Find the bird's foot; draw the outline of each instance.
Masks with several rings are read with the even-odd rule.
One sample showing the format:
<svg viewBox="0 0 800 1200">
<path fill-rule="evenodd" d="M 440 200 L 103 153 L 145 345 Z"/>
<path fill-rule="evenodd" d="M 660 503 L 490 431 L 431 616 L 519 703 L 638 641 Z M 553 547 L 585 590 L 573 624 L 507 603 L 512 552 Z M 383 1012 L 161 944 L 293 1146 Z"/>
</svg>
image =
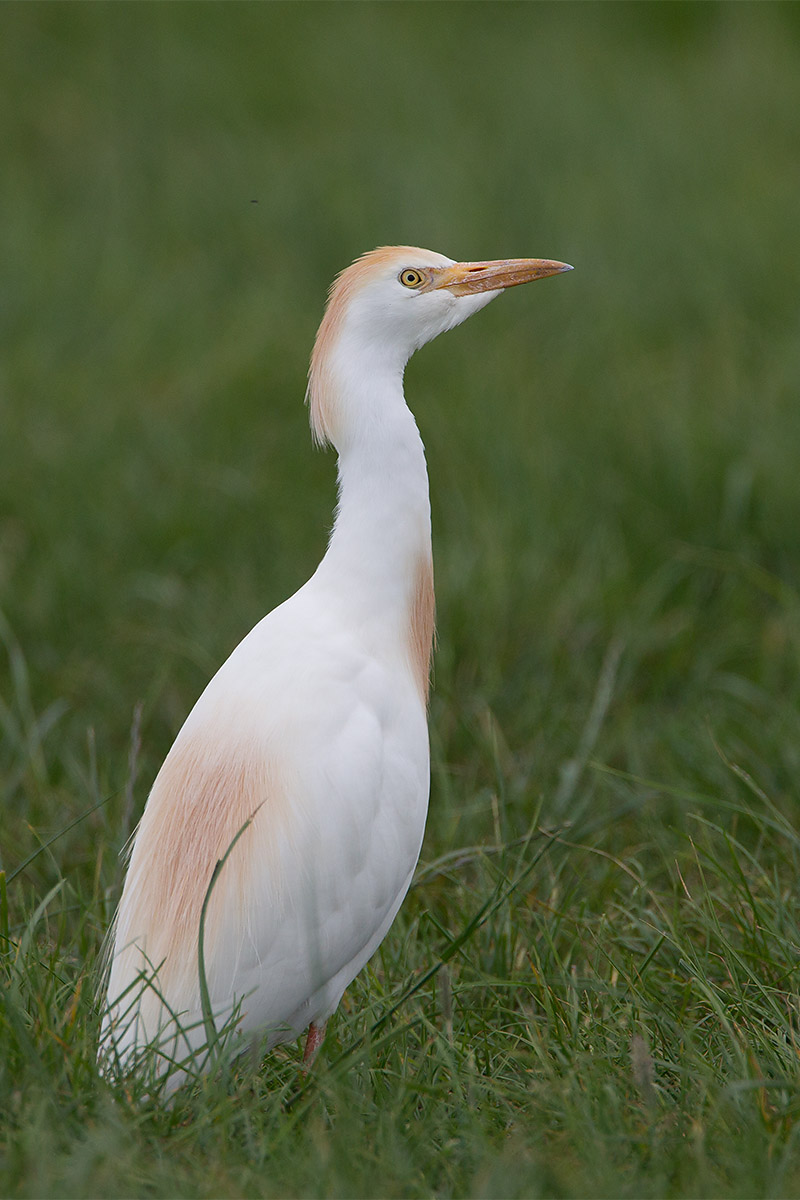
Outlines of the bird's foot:
<svg viewBox="0 0 800 1200">
<path fill-rule="evenodd" d="M 326 1022 L 323 1022 L 319 1025 L 313 1022 L 309 1026 L 303 1055 L 302 1066 L 303 1073 L 307 1073 L 310 1070 L 316 1056 L 324 1040 L 326 1026 Z"/>
</svg>

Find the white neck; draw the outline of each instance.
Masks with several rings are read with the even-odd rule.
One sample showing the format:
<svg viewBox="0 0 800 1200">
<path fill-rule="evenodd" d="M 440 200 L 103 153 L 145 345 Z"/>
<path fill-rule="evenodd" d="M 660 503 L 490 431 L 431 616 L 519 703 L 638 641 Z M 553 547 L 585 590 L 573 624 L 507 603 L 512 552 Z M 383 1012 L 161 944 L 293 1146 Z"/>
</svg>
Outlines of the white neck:
<svg viewBox="0 0 800 1200">
<path fill-rule="evenodd" d="M 430 580 L 431 534 L 428 482 L 424 448 L 413 416 L 404 401 L 401 364 L 360 359 L 358 369 L 343 368 L 344 355 L 339 357 L 331 376 L 331 386 L 341 391 L 336 408 L 344 416 L 337 439 L 339 500 L 330 543 L 317 573 L 318 581 L 332 591 L 347 618 L 370 643 L 379 646 L 406 645 L 418 598 L 421 572 Z"/>
</svg>

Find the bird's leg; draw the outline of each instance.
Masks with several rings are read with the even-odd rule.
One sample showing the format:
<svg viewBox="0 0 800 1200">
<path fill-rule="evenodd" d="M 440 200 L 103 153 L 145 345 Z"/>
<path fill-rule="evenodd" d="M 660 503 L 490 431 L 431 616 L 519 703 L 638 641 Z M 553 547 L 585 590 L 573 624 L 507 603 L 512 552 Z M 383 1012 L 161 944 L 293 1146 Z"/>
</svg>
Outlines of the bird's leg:
<svg viewBox="0 0 800 1200">
<path fill-rule="evenodd" d="M 313 1022 L 309 1025 L 303 1057 L 302 1069 L 305 1074 L 310 1070 L 316 1056 L 324 1040 L 326 1026 L 326 1022 L 323 1022 L 319 1025 Z"/>
</svg>

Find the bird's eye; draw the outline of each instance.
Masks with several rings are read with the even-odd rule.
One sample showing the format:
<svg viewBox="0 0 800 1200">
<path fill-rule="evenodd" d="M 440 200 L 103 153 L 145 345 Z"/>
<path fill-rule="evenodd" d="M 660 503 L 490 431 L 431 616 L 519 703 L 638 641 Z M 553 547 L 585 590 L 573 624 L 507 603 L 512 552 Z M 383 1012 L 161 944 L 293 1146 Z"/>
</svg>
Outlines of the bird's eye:
<svg viewBox="0 0 800 1200">
<path fill-rule="evenodd" d="M 421 272 L 415 269 L 408 268 L 402 271 L 399 276 L 399 280 L 405 287 L 413 289 L 420 287 L 423 282 L 423 277 Z"/>
</svg>

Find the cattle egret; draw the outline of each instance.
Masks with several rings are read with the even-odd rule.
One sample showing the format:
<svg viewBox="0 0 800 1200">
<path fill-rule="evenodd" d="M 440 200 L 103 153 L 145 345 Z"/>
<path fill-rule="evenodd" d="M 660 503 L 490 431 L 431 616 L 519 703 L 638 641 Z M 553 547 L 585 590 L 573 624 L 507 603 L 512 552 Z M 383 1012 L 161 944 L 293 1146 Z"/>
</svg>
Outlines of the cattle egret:
<svg viewBox="0 0 800 1200">
<path fill-rule="evenodd" d="M 268 1047 L 309 1030 L 305 1058 L 311 1059 L 345 990 L 385 937 L 409 887 L 421 847 L 429 798 L 428 690 L 434 619 L 429 492 L 423 444 L 403 392 L 404 366 L 415 350 L 476 312 L 507 288 L 572 269 L 565 263 L 535 259 L 459 263 L 423 248 L 389 247 L 367 253 L 336 278 L 312 353 L 307 397 L 314 439 L 338 451 L 338 505 L 327 551 L 310 581 L 257 624 L 214 676 L 186 719 L 153 785 L 131 852 L 124 889 L 110 938 L 110 966 L 100 1059 L 128 1072 L 146 1060 L 179 1082 L 188 1063 L 208 1065 L 209 1021 L 247 1035 L 263 1032 Z"/>
</svg>

